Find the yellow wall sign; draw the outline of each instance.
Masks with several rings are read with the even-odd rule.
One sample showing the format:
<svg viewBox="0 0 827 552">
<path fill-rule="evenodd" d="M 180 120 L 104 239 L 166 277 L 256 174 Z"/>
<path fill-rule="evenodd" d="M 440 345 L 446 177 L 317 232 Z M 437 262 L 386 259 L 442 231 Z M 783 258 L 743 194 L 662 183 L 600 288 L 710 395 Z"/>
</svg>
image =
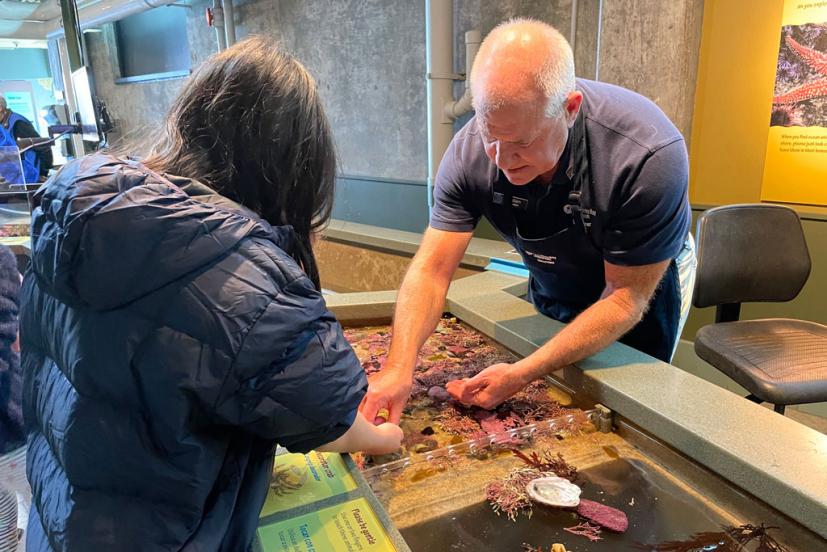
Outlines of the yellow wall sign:
<svg viewBox="0 0 827 552">
<path fill-rule="evenodd" d="M 397 552 L 367 501 L 363 497 L 314 512 L 259 527 L 258 532 L 261 546 L 264 552 Z"/>
<path fill-rule="evenodd" d="M 785 0 L 781 28 L 768 140 L 763 175 L 762 200 L 827 206 L 827 1 Z"/>
</svg>

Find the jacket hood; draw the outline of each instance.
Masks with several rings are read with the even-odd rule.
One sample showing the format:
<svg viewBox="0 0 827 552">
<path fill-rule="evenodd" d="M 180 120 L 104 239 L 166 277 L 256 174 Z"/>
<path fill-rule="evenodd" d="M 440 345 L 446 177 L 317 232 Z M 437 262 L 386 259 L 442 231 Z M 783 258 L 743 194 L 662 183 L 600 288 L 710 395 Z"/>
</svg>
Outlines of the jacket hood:
<svg viewBox="0 0 827 552">
<path fill-rule="evenodd" d="M 218 194 L 202 184 L 185 178 L 156 174 L 137 162 L 128 161 L 103 153 L 97 153 L 68 164 L 35 195 L 37 207 L 32 214 L 32 268 L 44 290 L 68 305 L 99 310 L 112 309 L 129 303 L 215 261 L 247 237 L 259 237 L 272 241 L 290 255 L 294 233 L 289 226 L 274 228 L 247 209 Z"/>
</svg>

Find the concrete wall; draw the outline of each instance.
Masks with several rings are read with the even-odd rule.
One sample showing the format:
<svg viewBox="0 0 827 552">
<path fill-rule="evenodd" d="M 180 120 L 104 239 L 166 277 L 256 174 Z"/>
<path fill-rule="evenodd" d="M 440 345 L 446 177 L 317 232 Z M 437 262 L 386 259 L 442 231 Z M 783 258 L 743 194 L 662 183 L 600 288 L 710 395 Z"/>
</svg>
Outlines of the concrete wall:
<svg viewBox="0 0 827 552">
<path fill-rule="evenodd" d="M 603 9 L 599 72 L 600 80 L 617 84 L 636 91 L 650 98 L 661 107 L 689 141 L 692 119 L 703 13 L 703 0 L 690 0 L 655 2 L 648 0 L 604 0 Z"/>
<path fill-rule="evenodd" d="M 331 0 L 308 2 L 301 0 L 255 0 L 240 10 L 242 25 L 240 37 L 252 33 L 275 34 L 308 68 L 317 79 L 334 132 L 344 174 L 379 178 L 424 179 L 427 175 L 425 85 L 424 2 L 368 0 Z"/>
<path fill-rule="evenodd" d="M 236 24 L 239 38 L 256 32 L 277 37 L 310 69 L 319 83 L 339 149 L 342 171 L 345 175 L 424 182 L 427 170 L 425 84 L 425 1 L 379 0 L 253 0 L 236 2 Z M 656 0 L 603 0 L 600 79 L 623 84 L 653 97 L 687 135 L 690 127 L 698 40 L 703 0 L 677 0 L 666 3 Z M 86 35 L 97 89 L 126 136 L 136 136 L 157 125 L 184 81 L 180 80 L 114 85 L 111 50 L 106 33 Z M 556 25 L 566 37 L 570 35 L 572 0 L 455 0 L 456 69 L 464 69 L 463 31 L 479 26 L 485 34 L 497 23 L 512 16 L 535 17 Z M 578 74 L 590 78 L 594 76 L 598 0 L 579 0 L 576 51 Z M 189 40 L 194 66 L 215 49 L 214 32 L 203 25 L 204 2 L 195 2 L 189 15 Z M 399 214 L 409 229 L 426 221 L 424 190 L 422 202 Z M 377 193 L 393 195 L 395 183 L 390 182 Z"/>
</svg>

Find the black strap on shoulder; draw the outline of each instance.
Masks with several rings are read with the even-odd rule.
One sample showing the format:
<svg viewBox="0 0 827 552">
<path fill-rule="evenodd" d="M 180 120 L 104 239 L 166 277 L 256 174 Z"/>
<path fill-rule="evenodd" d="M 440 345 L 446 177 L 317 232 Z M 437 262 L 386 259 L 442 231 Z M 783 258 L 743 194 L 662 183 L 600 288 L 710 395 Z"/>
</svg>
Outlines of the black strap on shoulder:
<svg viewBox="0 0 827 552">
<path fill-rule="evenodd" d="M 589 235 L 592 224 L 591 219 L 593 212 L 591 208 L 591 173 L 589 163 L 589 148 L 585 125 L 586 114 L 585 105 L 581 104 L 580 112 L 572 128 L 572 153 L 574 161 L 574 173 L 572 179 L 572 190 L 569 194 L 569 202 L 564 208 L 567 214 L 579 214 L 585 232 Z"/>
</svg>

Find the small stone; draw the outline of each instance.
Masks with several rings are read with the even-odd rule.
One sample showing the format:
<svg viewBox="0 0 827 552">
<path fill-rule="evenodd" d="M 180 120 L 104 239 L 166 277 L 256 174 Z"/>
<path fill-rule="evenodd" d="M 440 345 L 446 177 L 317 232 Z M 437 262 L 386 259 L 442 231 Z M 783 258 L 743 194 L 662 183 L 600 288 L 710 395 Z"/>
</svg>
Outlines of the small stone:
<svg viewBox="0 0 827 552">
<path fill-rule="evenodd" d="M 432 439 L 428 439 L 424 441 L 416 444 L 411 448 L 412 452 L 421 454 L 427 452 L 431 451 L 438 447 L 438 443 Z"/>
<path fill-rule="evenodd" d="M 586 499 L 581 499 L 577 508 L 577 513 L 581 516 L 611 531 L 622 533 L 628 529 L 628 518 L 624 512 L 615 508 Z"/>
<path fill-rule="evenodd" d="M 439 386 L 432 386 L 428 391 L 428 396 L 436 400 L 443 402 L 449 400 L 451 397 L 447 390 L 443 387 Z"/>
</svg>

